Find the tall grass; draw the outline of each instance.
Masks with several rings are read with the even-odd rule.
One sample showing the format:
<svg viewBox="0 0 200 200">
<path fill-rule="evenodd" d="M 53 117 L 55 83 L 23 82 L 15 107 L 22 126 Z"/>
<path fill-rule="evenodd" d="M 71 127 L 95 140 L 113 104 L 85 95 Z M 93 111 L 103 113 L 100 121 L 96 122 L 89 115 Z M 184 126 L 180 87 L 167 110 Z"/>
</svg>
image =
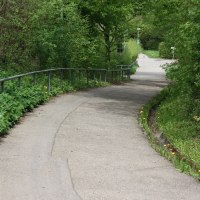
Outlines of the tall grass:
<svg viewBox="0 0 200 200">
<path fill-rule="evenodd" d="M 160 51 L 152 50 L 143 50 L 143 53 L 149 57 L 152 58 L 159 58 L 160 57 L 159 52 Z"/>
</svg>

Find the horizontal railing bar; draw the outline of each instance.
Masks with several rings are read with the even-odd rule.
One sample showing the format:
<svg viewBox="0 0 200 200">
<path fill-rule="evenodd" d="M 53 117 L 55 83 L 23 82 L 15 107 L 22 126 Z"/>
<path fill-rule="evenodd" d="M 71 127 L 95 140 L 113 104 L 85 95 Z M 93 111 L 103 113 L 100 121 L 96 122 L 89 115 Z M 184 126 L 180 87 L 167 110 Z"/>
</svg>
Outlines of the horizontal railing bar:
<svg viewBox="0 0 200 200">
<path fill-rule="evenodd" d="M 27 73 L 14 76 L 8 77 L 9 78 L 0 79 L 0 82 L 3 82 L 15 79 L 21 78 L 23 77 L 32 75 L 37 74 L 46 73 L 54 71 L 66 70 L 70 70 L 83 71 L 108 71 L 105 69 L 93 69 L 77 68 L 55 68 L 57 69 L 52 69 L 37 71 Z"/>
<path fill-rule="evenodd" d="M 102 76 L 104 76 L 104 81 L 110 80 L 111 82 L 115 81 L 119 79 L 124 79 L 122 78 L 130 79 L 130 72 L 131 68 L 127 65 L 125 66 L 129 68 L 111 69 L 105 69 L 101 68 L 101 69 L 81 68 L 56 68 L 43 70 L 30 72 L 5 78 L 0 80 L 1 93 L 2 92 L 3 94 L 6 90 L 6 82 L 12 80 L 18 80 L 17 85 L 20 90 L 22 78 L 25 77 L 29 76 L 33 76 L 32 79 L 33 84 L 36 84 L 36 75 L 39 74 L 44 74 L 45 76 L 45 72 L 48 79 L 48 92 L 52 91 L 51 90 L 51 80 L 53 77 L 51 72 L 55 72 L 59 73 L 60 77 L 60 84 L 62 88 L 63 75 L 64 71 L 69 71 L 66 73 L 69 73 L 69 77 L 68 77 L 71 83 L 73 82 L 73 77 L 72 77 L 74 73 L 78 73 L 78 76 L 80 76 L 80 72 L 81 73 L 85 74 L 85 78 L 87 79 L 87 84 L 89 84 L 89 78 L 90 80 L 92 76 L 95 81 L 98 76 L 102 81 Z"/>
<path fill-rule="evenodd" d="M 128 71 L 130 71 L 130 69 L 121 69 L 119 70 L 106 70 L 109 72 L 113 72 L 111 71 L 115 72 Z"/>
<path fill-rule="evenodd" d="M 85 71 L 105 71 L 103 72 L 109 71 L 109 72 L 113 71 L 117 72 L 115 71 L 126 71 L 130 70 L 129 68 L 125 69 L 114 70 L 113 68 L 113 70 L 101 69 L 93 69 L 77 68 L 58 68 L 56 69 L 52 69 L 37 71 L 27 73 L 14 76 L 8 77 L 9 78 L 0 79 L 0 82 L 3 82 L 11 80 L 20 78 L 31 75 L 43 73 L 46 73 L 54 71 L 67 70 Z"/>
<path fill-rule="evenodd" d="M 119 67 L 128 67 L 132 65 L 130 65 L 116 65 Z"/>
</svg>

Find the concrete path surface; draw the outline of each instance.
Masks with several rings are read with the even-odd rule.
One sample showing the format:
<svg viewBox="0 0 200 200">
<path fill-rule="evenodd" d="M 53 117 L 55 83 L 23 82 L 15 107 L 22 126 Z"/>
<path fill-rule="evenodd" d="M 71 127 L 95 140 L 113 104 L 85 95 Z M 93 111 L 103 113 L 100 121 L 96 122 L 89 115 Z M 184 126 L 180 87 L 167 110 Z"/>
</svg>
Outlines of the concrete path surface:
<svg viewBox="0 0 200 200">
<path fill-rule="evenodd" d="M 137 120 L 139 109 L 144 104 L 153 96 L 161 90 L 166 83 L 163 70 L 158 66 L 171 61 L 151 59 L 141 54 L 138 61 L 140 67 L 136 74 L 132 77 L 132 81 L 123 85 L 89 90 L 89 91 L 68 94 L 52 99 L 49 103 L 38 108 L 24 117 L 19 124 L 14 127 L 6 138 L 1 139 L 0 146 L 0 200 L 170 200 L 200 200 L 200 187 L 199 182 L 188 176 L 177 172 L 170 162 L 167 161 L 152 149 L 138 124 Z"/>
</svg>

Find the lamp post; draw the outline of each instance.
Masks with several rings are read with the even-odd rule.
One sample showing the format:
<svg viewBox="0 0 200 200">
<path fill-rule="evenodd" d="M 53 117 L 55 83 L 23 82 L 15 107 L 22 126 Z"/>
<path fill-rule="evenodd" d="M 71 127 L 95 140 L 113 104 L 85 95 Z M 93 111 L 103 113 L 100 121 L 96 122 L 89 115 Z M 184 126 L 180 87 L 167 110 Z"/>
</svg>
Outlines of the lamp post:
<svg viewBox="0 0 200 200">
<path fill-rule="evenodd" d="M 172 55 L 172 59 L 175 59 L 175 52 L 176 48 L 175 47 L 171 47 Z"/>
<path fill-rule="evenodd" d="M 139 46 L 140 42 L 140 36 L 141 28 L 138 27 L 137 30 L 137 43 Z"/>
</svg>

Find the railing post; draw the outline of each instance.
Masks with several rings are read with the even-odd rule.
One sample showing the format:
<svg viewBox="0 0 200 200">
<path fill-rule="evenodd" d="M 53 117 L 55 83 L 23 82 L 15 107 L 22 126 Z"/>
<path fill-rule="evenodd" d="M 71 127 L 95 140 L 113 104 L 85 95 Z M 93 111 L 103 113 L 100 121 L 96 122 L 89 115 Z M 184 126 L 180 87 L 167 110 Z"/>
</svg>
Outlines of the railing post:
<svg viewBox="0 0 200 200">
<path fill-rule="evenodd" d="M 68 70 L 69 78 L 68 76 L 69 80 L 69 83 L 71 83 L 71 69 Z"/>
<path fill-rule="evenodd" d="M 50 94 L 51 88 L 51 72 L 49 70 L 48 75 L 48 91 Z"/>
<path fill-rule="evenodd" d="M 104 81 L 107 82 L 107 72 L 109 71 L 105 70 L 105 77 Z"/>
<path fill-rule="evenodd" d="M 74 69 L 72 69 L 71 72 L 71 82 L 73 85 L 74 81 Z"/>
<path fill-rule="evenodd" d="M 87 82 L 87 86 L 89 83 L 89 77 L 88 70 L 86 70 L 86 74 Z"/>
<path fill-rule="evenodd" d="M 119 79 L 120 76 L 119 75 L 120 71 L 117 71 L 117 81 L 121 82 L 120 81 L 120 77 Z"/>
<path fill-rule="evenodd" d="M 73 73 L 74 75 L 73 69 L 69 69 L 69 81 L 72 85 L 73 83 Z"/>
<path fill-rule="evenodd" d="M 100 71 L 100 73 L 99 80 L 101 84 L 102 81 L 102 71 Z"/>
<path fill-rule="evenodd" d="M 81 72 L 82 71 L 78 70 L 78 82 L 80 82 L 81 78 Z"/>
<path fill-rule="evenodd" d="M 93 70 L 93 78 L 94 82 L 96 78 L 96 72 L 97 71 Z"/>
<path fill-rule="evenodd" d="M 130 81 L 131 77 L 131 73 L 129 68 L 128 70 L 128 78 Z"/>
<path fill-rule="evenodd" d="M 111 80 L 113 83 L 113 71 L 111 71 Z"/>
<path fill-rule="evenodd" d="M 62 90 L 63 86 L 63 70 L 61 68 L 60 73 L 60 87 Z"/>
<path fill-rule="evenodd" d="M 1 90 L 3 94 L 5 91 L 5 82 L 3 80 L 1 83 Z"/>
</svg>

